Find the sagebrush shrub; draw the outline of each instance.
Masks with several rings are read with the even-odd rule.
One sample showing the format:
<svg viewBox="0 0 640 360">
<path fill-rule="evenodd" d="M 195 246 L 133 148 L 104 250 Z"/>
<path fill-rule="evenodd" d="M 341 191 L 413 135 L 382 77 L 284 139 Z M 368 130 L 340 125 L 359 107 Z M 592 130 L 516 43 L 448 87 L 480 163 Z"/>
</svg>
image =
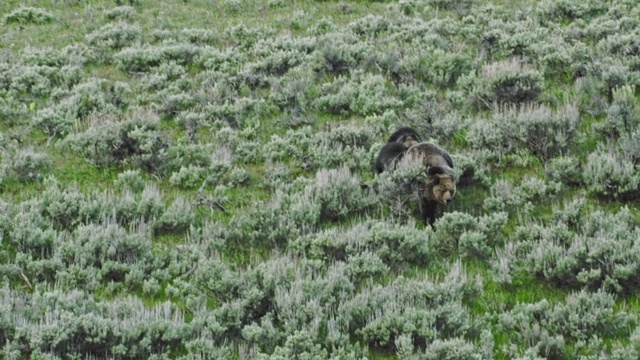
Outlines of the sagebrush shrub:
<svg viewBox="0 0 640 360">
<path fill-rule="evenodd" d="M 364 58 L 366 51 L 366 46 L 359 42 L 357 37 L 349 33 L 343 33 L 331 32 L 319 37 L 317 47 L 314 53 L 314 69 L 321 73 L 327 73 L 335 75 L 347 74 L 355 70 Z"/>
<path fill-rule="evenodd" d="M 579 120 L 579 112 L 577 106 L 570 104 L 565 104 L 564 106 L 555 111 L 543 105 L 531 106 L 523 106 L 517 115 L 516 125 L 523 133 L 520 139 L 529 150 L 546 160 L 553 156 L 565 154 L 573 144 L 578 134 Z"/>
<path fill-rule="evenodd" d="M 218 34 L 214 31 L 206 29 L 199 29 L 192 28 L 188 29 L 184 29 L 180 32 L 180 36 L 187 40 L 189 42 L 194 44 L 207 45 L 215 45 L 219 39 Z"/>
<path fill-rule="evenodd" d="M 168 142 L 159 130 L 159 119 L 156 114 L 147 109 L 135 109 L 122 119 L 102 114 L 95 114 L 93 119 L 91 119 L 87 129 L 70 135 L 65 140 L 63 144 L 98 166 L 105 166 L 111 164 L 123 164 L 132 162 L 151 172 L 162 173 L 166 167 Z M 105 118 L 99 119 L 102 115 Z"/>
<path fill-rule="evenodd" d="M 347 166 L 340 169 L 336 170 L 327 170 L 321 169 L 316 174 L 316 180 L 313 189 L 321 210 L 321 219 L 334 221 L 345 218 L 350 215 L 359 214 L 371 207 L 375 202 L 374 198 L 361 190 L 359 177 L 352 175 Z"/>
<path fill-rule="evenodd" d="M 457 152 L 451 156 L 455 164 L 456 177 L 457 185 L 483 185 L 481 186 L 489 187 L 491 183 L 490 174 L 490 169 L 488 165 L 489 161 L 488 160 L 491 156 L 488 150 L 473 150 L 475 151 Z"/>
<path fill-rule="evenodd" d="M 525 269 L 550 282 L 572 287 L 585 286 L 592 289 L 603 288 L 608 291 L 625 294 L 635 293 L 634 282 L 638 279 L 640 268 L 636 258 L 640 248 L 637 242 L 638 230 L 634 218 L 628 208 L 624 207 L 616 213 L 608 213 L 599 210 L 590 214 L 578 225 L 576 230 L 569 229 L 567 225 L 561 222 L 554 222 L 545 226 L 525 225 L 517 233 L 521 239 L 518 246 L 525 261 L 520 265 Z"/>
<path fill-rule="evenodd" d="M 111 9 L 104 11 L 104 15 L 107 20 L 130 20 L 135 17 L 136 11 L 134 7 L 125 5 L 123 6 L 117 6 Z"/>
<path fill-rule="evenodd" d="M 173 61 L 181 65 L 187 66 L 191 65 L 194 59 L 202 52 L 202 48 L 192 44 L 183 44 L 175 43 L 170 41 L 156 46 L 152 46 L 148 45 L 128 47 L 123 49 L 114 55 L 114 63 L 122 70 L 129 73 L 146 72 L 155 67 L 167 62 Z"/>
<path fill-rule="evenodd" d="M 508 219 L 508 214 L 505 212 L 496 212 L 490 215 L 475 218 L 468 214 L 457 212 L 447 212 L 437 221 L 435 235 L 433 241 L 434 247 L 444 254 L 456 252 L 466 257 L 472 257 L 484 258 L 488 256 L 493 248 L 502 240 L 502 231 Z"/>
<path fill-rule="evenodd" d="M 620 150 L 625 157 L 631 158 L 636 166 L 640 165 L 640 129 L 637 129 L 632 133 L 622 137 L 619 143 Z"/>
<path fill-rule="evenodd" d="M 101 301 L 92 295 L 76 289 L 66 290 L 54 287 L 36 295 L 29 301 L 25 301 L 19 293 L 3 286 L 1 296 L 8 309 L 19 309 L 9 317 L 13 326 L 9 329 L 4 350 L 16 358 L 33 357 L 45 359 L 54 359 L 72 356 L 88 356 L 98 348 L 108 357 L 116 357 L 124 359 L 166 357 L 187 337 L 192 338 L 192 326 L 187 323 L 181 310 L 168 301 L 149 308 L 137 297 L 128 296 L 111 301 Z M 21 345 L 25 340 L 27 345 Z"/>
<path fill-rule="evenodd" d="M 607 150 L 601 148 L 589 154 L 583 167 L 583 174 L 584 182 L 595 195 L 611 199 L 627 200 L 632 199 L 639 195 L 638 191 L 640 184 L 640 174 L 636 165 L 633 157 L 615 150 Z"/>
<path fill-rule="evenodd" d="M 551 159 L 544 163 L 545 173 L 548 178 L 553 181 L 562 183 L 571 186 L 577 186 L 583 183 L 583 174 L 580 162 L 578 158 L 571 156 L 560 156 Z"/>
<path fill-rule="evenodd" d="M 549 0 L 543 0 L 537 4 L 536 11 L 540 18 L 546 21 L 555 21 L 559 22 L 568 20 L 570 21 L 574 21 L 578 19 L 588 18 L 596 14 L 605 12 L 607 8 L 605 5 L 597 1 L 588 1 L 566 0 L 555 1 Z"/>
<path fill-rule="evenodd" d="M 509 59 L 485 65 L 478 76 L 472 80 L 470 87 L 470 94 L 475 105 L 482 108 L 489 108 L 495 103 L 502 104 L 500 103 L 518 104 L 537 101 L 545 88 L 544 79 L 542 73 L 530 66 L 515 59 Z"/>
<path fill-rule="evenodd" d="M 128 189 L 135 193 L 138 193 L 142 192 L 145 186 L 145 182 L 141 175 L 139 169 L 133 170 L 126 170 L 120 173 L 117 178 L 114 182 L 114 187 L 122 191 L 123 190 Z"/>
<path fill-rule="evenodd" d="M 319 259 L 327 263 L 331 263 L 335 261 L 343 261 L 356 257 L 359 263 L 364 262 L 364 258 L 370 258 L 371 264 L 362 263 L 360 268 L 381 269 L 379 262 L 393 269 L 401 269 L 410 264 L 419 264 L 425 266 L 433 265 L 439 262 L 433 251 L 433 233 L 416 229 L 412 221 L 405 225 L 398 225 L 388 221 L 376 221 L 369 219 L 359 224 L 342 228 L 334 228 L 315 233 L 296 239 L 290 243 L 289 249 L 298 254 L 304 254 L 311 259 Z M 347 264 L 348 269 L 354 265 Z"/>
<path fill-rule="evenodd" d="M 21 7 L 2 17 L 5 24 L 11 24 L 15 23 L 22 24 L 41 24 L 48 23 L 52 22 L 55 18 L 53 15 L 41 8 L 29 7 Z"/>
<path fill-rule="evenodd" d="M 411 336 L 417 344 L 430 344 L 437 340 L 444 340 L 460 337 L 470 340 L 477 336 L 480 323 L 472 318 L 468 310 L 462 303 L 463 299 L 470 299 L 475 297 L 481 287 L 481 279 L 477 278 L 475 282 L 467 277 L 460 264 L 456 262 L 441 283 L 434 283 L 429 279 L 407 279 L 399 277 L 388 285 L 366 285 L 355 297 L 339 303 L 337 311 L 340 321 L 346 329 L 353 329 L 357 337 L 369 343 L 393 347 L 398 336 L 403 335 Z M 424 319 L 431 319 L 425 323 Z"/>
<path fill-rule="evenodd" d="M 615 312 L 613 296 L 601 291 L 593 293 L 581 291 L 568 295 L 563 302 L 552 305 L 545 299 L 535 303 L 519 303 L 512 309 L 500 315 L 497 326 L 500 331 L 509 334 L 509 344 L 503 345 L 503 351 L 510 356 L 530 358 L 539 358 L 539 356 L 552 356 L 558 358 L 563 358 L 569 355 L 567 351 L 566 342 L 571 340 L 586 341 L 592 341 L 600 337 L 608 337 L 620 331 L 630 333 L 629 327 L 634 325 L 637 321 L 632 315 L 625 312 Z M 584 350 L 591 350 L 577 347 L 577 353 L 582 354 Z"/>
<path fill-rule="evenodd" d="M 0 170 L 0 174 L 4 174 L 5 178 L 13 178 L 19 181 L 33 181 L 38 180 L 52 167 L 53 162 L 49 155 L 35 150 L 31 147 L 18 149 L 4 154 L 3 153 Z"/>
<path fill-rule="evenodd" d="M 93 54 L 91 50 L 86 44 L 80 43 L 66 46 L 61 49 L 57 49 L 50 47 L 27 47 L 20 53 L 21 64 L 26 65 L 32 65 L 56 67 L 62 68 L 66 65 L 81 65 L 93 59 Z"/>
<path fill-rule="evenodd" d="M 6 78 L 6 89 L 17 94 L 28 94 L 39 98 L 49 96 L 56 86 L 62 85 L 62 79 L 59 68 L 45 65 L 39 65 L 25 66 L 17 65 L 2 70 L 3 74 Z"/>
<path fill-rule="evenodd" d="M 364 116 L 375 114 L 380 114 L 387 110 L 397 108 L 402 106 L 402 102 L 394 96 L 388 87 L 383 76 L 366 73 L 362 73 L 351 80 L 340 76 L 330 83 L 325 84 L 320 88 L 321 95 L 316 99 L 316 104 L 320 110 L 333 114 L 344 114 L 350 112 Z"/>
<path fill-rule="evenodd" d="M 606 117 L 602 122 L 594 123 L 594 130 L 612 139 L 617 139 L 623 135 L 631 133 L 640 126 L 640 107 L 635 96 L 635 86 L 623 86 L 618 88 L 613 89 L 613 100 L 610 106 L 605 111 Z"/>
<path fill-rule="evenodd" d="M 192 210 L 190 201 L 179 195 L 169 206 L 164 209 L 162 215 L 153 221 L 152 224 L 154 231 L 158 233 L 169 232 L 179 233 L 189 228 L 189 227 L 193 222 L 195 218 L 195 214 Z"/>
<path fill-rule="evenodd" d="M 476 121 L 469 130 L 467 141 L 478 149 L 490 147 L 496 151 L 500 162 L 502 155 L 517 147 L 526 148 L 533 154 L 541 157 L 545 160 L 555 156 L 566 154 L 575 144 L 575 140 L 578 136 L 579 114 L 577 106 L 570 104 L 566 104 L 557 110 L 551 110 L 548 106 L 539 104 L 535 105 L 530 104 L 519 106 L 512 105 L 496 108 L 490 119 Z"/>
<path fill-rule="evenodd" d="M 171 185 L 187 189 L 199 187 L 202 183 L 203 179 L 205 179 L 207 171 L 206 169 L 199 166 L 191 165 L 186 166 L 182 166 L 179 170 L 174 172 L 170 175 L 169 182 Z"/>
<path fill-rule="evenodd" d="M 132 45 L 140 39 L 141 35 L 141 30 L 139 26 L 129 24 L 125 22 L 119 22 L 117 23 L 110 23 L 105 25 L 91 33 L 85 36 L 86 39 L 89 44 L 102 48 L 113 50 L 118 50 Z"/>
</svg>

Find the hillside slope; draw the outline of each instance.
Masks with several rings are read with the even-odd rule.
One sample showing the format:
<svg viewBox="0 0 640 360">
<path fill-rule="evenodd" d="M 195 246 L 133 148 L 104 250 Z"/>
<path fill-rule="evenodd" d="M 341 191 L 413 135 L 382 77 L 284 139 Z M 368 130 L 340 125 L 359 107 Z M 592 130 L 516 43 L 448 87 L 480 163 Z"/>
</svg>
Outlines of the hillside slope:
<svg viewBox="0 0 640 360">
<path fill-rule="evenodd" d="M 636 359 L 640 357 L 640 110 L 640 6 L 634 1 L 577 0 L 517 2 L 466 0 L 333 1 L 281 0 L 89 1 L 4 0 L 0 12 L 0 358 L 235 359 Z M 410 182 L 423 172 L 411 167 L 374 177 L 373 161 L 390 134 L 400 126 L 408 126 L 451 153 L 457 174 L 457 194 L 434 228 L 420 223 Z"/>
</svg>

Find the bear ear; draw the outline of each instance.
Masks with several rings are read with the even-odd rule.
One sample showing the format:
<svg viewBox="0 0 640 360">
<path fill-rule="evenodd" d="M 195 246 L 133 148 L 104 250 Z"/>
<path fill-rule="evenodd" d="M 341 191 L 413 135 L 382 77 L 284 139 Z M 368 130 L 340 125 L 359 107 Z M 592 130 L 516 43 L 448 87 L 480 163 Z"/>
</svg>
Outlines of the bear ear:
<svg viewBox="0 0 640 360">
<path fill-rule="evenodd" d="M 432 175 L 442 174 L 446 174 L 446 172 L 444 168 L 439 166 L 430 166 L 426 171 L 427 175 L 434 176 Z"/>
</svg>

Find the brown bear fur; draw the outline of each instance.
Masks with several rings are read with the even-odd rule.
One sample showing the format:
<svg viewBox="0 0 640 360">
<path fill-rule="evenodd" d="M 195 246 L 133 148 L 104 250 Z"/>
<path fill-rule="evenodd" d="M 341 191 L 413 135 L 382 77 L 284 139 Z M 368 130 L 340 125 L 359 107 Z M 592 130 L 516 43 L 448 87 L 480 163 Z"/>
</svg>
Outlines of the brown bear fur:
<svg viewBox="0 0 640 360">
<path fill-rule="evenodd" d="M 455 175 L 453 161 L 448 153 L 440 147 L 428 142 L 424 142 L 413 145 L 406 151 L 403 161 L 416 162 L 420 163 L 425 170 L 427 177 L 426 182 L 418 185 L 418 194 L 420 214 L 421 218 L 428 224 L 433 225 L 437 217 L 439 217 L 442 211 L 453 198 L 456 192 Z"/>
</svg>

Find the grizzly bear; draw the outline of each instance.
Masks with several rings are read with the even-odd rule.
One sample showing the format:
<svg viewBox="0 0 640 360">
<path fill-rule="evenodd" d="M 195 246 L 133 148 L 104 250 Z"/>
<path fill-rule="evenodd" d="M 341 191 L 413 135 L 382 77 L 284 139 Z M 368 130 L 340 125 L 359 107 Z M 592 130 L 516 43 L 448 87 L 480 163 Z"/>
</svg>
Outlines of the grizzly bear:
<svg viewBox="0 0 640 360">
<path fill-rule="evenodd" d="M 379 174 L 385 171 L 390 171 L 394 170 L 397 164 L 403 157 L 408 148 L 401 143 L 397 142 L 389 142 L 382 147 L 378 156 L 375 162 L 375 170 L 377 174 Z"/>
<path fill-rule="evenodd" d="M 409 127 L 401 127 L 392 134 L 389 139 L 388 143 L 396 142 L 401 143 L 408 148 L 420 142 L 420 138 L 415 130 Z"/>
<path fill-rule="evenodd" d="M 453 161 L 448 153 L 440 147 L 428 142 L 424 142 L 413 145 L 409 148 L 403 156 L 403 160 L 412 163 L 417 162 L 425 169 L 426 175 L 426 182 L 417 185 L 417 192 L 419 204 L 420 215 L 423 221 L 428 224 L 433 225 L 436 219 L 441 213 L 444 208 L 453 198 L 456 192 L 455 175 Z"/>
<path fill-rule="evenodd" d="M 453 161 L 447 152 L 434 144 L 427 142 L 422 142 L 415 130 L 409 127 L 401 127 L 391 135 L 386 145 L 382 147 L 375 163 L 375 170 L 377 174 L 387 171 L 394 171 L 401 161 L 405 165 L 410 166 L 417 163 L 425 170 L 426 180 L 413 186 L 417 191 L 421 219 L 427 224 L 432 226 L 444 208 L 453 198 L 456 192 L 455 175 Z"/>
</svg>

